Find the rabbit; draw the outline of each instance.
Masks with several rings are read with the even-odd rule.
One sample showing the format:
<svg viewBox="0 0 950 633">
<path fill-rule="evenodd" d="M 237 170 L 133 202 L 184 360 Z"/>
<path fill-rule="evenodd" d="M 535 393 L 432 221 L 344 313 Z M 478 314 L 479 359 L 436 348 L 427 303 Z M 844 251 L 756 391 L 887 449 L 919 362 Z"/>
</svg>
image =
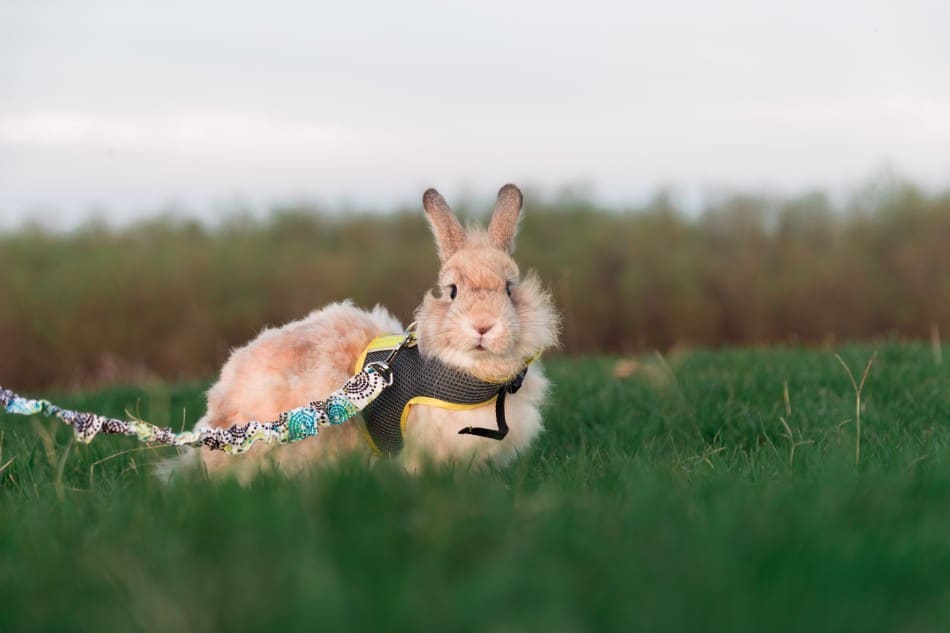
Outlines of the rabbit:
<svg viewBox="0 0 950 633">
<path fill-rule="evenodd" d="M 424 192 L 423 206 L 435 239 L 441 267 L 438 277 L 438 293 L 428 290 L 416 312 L 418 351 L 423 358 L 436 358 L 444 364 L 483 379 L 501 382 L 520 371 L 527 360 L 558 344 L 560 318 L 549 295 L 533 272 L 523 276 L 511 256 L 523 199 L 520 189 L 510 184 L 500 189 L 489 227 L 464 229 L 435 188 Z M 351 377 L 366 346 L 379 335 L 403 333 L 405 327 L 383 307 L 362 310 L 348 300 L 318 309 L 302 319 L 275 329 L 266 329 L 243 348 L 236 349 L 223 367 L 218 381 L 208 392 L 207 414 L 197 423 L 199 427 L 228 427 L 254 420 L 271 420 L 282 412 L 326 396 Z M 411 473 L 428 463 L 456 462 L 463 465 L 506 465 L 530 446 L 542 429 L 541 409 L 549 384 L 540 361 L 531 364 L 518 391 L 507 396 L 504 407 L 511 431 L 501 440 L 459 434 L 460 429 L 471 427 L 496 428 L 496 407 L 489 405 L 463 410 L 449 410 L 423 404 L 411 404 L 405 424 L 402 450 L 393 456 Z M 344 454 L 361 453 L 374 460 L 363 420 L 354 419 L 344 424 L 321 429 L 317 438 L 281 446 L 255 445 L 246 455 L 234 456 L 206 449 L 195 451 L 209 474 L 230 473 L 246 483 L 268 461 L 288 475 L 300 473 L 317 463 L 327 463 Z"/>
</svg>

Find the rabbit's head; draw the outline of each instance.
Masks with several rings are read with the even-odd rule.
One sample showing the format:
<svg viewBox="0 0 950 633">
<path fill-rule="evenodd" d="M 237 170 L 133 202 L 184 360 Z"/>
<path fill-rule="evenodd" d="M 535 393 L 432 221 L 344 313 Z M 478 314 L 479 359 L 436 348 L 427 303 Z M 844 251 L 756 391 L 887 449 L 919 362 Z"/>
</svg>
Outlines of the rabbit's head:
<svg viewBox="0 0 950 633">
<path fill-rule="evenodd" d="M 464 229 L 439 193 L 433 189 L 426 191 L 423 198 L 424 207 L 435 238 L 441 263 L 437 292 L 428 292 L 417 312 L 419 348 L 423 354 L 436 357 L 448 364 L 486 379 L 503 380 L 518 372 L 526 360 L 557 344 L 559 318 L 550 298 L 533 272 L 522 277 L 511 255 L 522 204 L 522 194 L 516 186 L 508 184 L 500 190 L 494 212 L 487 230 L 476 228 Z"/>
</svg>

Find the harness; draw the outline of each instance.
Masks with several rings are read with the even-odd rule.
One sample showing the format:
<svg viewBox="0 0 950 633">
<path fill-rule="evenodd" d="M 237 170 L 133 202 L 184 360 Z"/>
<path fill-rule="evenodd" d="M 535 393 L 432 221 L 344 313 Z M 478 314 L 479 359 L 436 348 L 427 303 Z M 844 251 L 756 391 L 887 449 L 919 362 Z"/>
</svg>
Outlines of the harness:
<svg viewBox="0 0 950 633">
<path fill-rule="evenodd" d="M 387 362 L 392 369 L 393 383 L 361 411 L 365 422 L 366 439 L 375 452 L 393 455 L 402 450 L 407 418 L 412 405 L 421 404 L 451 410 L 467 410 L 495 404 L 497 429 L 470 427 L 462 429 L 458 432 L 501 441 L 507 434 L 509 429 L 506 419 L 504 406 L 506 394 L 518 392 L 523 382 L 532 358 L 519 373 L 506 381 L 493 381 L 480 378 L 452 367 L 434 358 L 423 357 L 416 345 L 414 332 L 407 335 L 390 335 L 377 337 L 365 349 L 356 364 L 357 372 L 370 363 Z"/>
</svg>

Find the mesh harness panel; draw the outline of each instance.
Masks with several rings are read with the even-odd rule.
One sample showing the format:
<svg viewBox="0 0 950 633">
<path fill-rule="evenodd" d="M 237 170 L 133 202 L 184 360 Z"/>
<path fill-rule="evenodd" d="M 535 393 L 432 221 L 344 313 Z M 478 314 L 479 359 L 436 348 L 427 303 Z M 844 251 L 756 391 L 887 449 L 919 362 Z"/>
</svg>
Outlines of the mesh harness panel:
<svg viewBox="0 0 950 633">
<path fill-rule="evenodd" d="M 376 449 L 385 454 L 394 455 L 403 448 L 402 418 L 412 399 L 419 397 L 432 398 L 448 405 L 461 405 L 469 407 L 489 404 L 499 398 L 501 406 L 495 408 L 500 428 L 504 424 L 504 393 L 514 393 L 524 376 L 524 371 L 513 380 L 505 383 L 485 381 L 453 368 L 435 359 L 422 357 L 417 347 L 406 347 L 391 364 L 394 378 L 393 383 L 362 412 L 370 438 Z M 373 349 L 371 344 L 362 364 L 377 361 L 385 361 L 392 349 Z"/>
</svg>

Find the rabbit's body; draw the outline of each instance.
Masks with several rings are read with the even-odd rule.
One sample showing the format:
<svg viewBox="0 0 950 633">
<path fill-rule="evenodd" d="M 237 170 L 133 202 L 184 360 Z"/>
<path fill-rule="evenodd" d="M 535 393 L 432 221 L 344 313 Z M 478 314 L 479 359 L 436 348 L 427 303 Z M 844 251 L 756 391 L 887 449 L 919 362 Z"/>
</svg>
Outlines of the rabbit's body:
<svg viewBox="0 0 950 633">
<path fill-rule="evenodd" d="M 522 279 L 510 253 L 522 201 L 520 191 L 510 184 L 502 189 L 488 231 L 464 230 L 435 190 L 427 191 L 423 202 L 438 245 L 442 268 L 439 275 L 440 297 L 428 292 L 417 312 L 419 353 L 488 381 L 503 382 L 524 368 L 526 361 L 556 343 L 558 319 L 550 300 L 533 274 Z M 351 377 L 364 350 L 376 336 L 403 332 L 403 327 L 386 309 L 361 310 L 348 301 L 330 305 L 281 328 L 264 330 L 256 339 L 234 352 L 223 368 L 218 383 L 209 391 L 207 415 L 198 424 L 224 428 L 254 420 L 271 420 L 283 412 L 329 395 Z M 458 434 L 465 427 L 497 429 L 494 403 L 466 410 L 453 410 L 421 404 L 411 405 L 404 429 L 402 450 L 395 456 L 411 471 L 430 461 L 475 465 L 488 462 L 504 466 L 530 445 L 542 428 L 540 409 L 548 384 L 539 361 L 530 365 L 520 390 L 506 397 L 505 410 L 510 430 L 504 440 Z M 232 456 L 203 449 L 200 456 L 209 472 L 228 471 L 245 480 L 268 461 L 287 473 L 296 473 L 313 464 L 328 462 L 338 456 L 355 452 L 373 455 L 360 419 L 322 430 L 316 438 L 285 446 L 256 446 L 244 456 Z"/>
<path fill-rule="evenodd" d="M 266 330 L 245 346 L 235 351 L 222 369 L 220 381 L 209 391 L 207 413 L 199 425 L 224 428 L 254 420 L 274 420 L 280 413 L 310 401 L 325 398 L 351 376 L 362 351 L 379 334 L 403 332 L 400 323 L 381 307 L 369 312 L 346 302 L 330 305 L 281 328 Z M 496 428 L 495 406 L 491 405 L 458 411 L 418 404 L 410 406 L 401 452 L 396 457 L 412 472 L 427 462 L 455 461 L 466 465 L 488 462 L 504 466 L 530 445 L 541 429 L 540 407 L 548 385 L 540 362 L 532 363 L 520 390 L 506 397 L 505 408 L 511 431 L 501 442 L 457 433 L 467 427 Z M 290 475 L 317 463 L 328 463 L 338 456 L 356 453 L 373 456 L 363 428 L 364 421 L 358 418 L 338 426 L 322 429 L 317 438 L 284 446 L 257 445 L 245 456 L 236 457 L 204 449 L 201 454 L 208 472 L 228 469 L 245 481 L 265 463 L 271 463 Z"/>
<path fill-rule="evenodd" d="M 222 369 L 219 381 L 209 390 L 207 412 L 198 425 L 225 428 L 255 420 L 273 420 L 283 412 L 326 397 L 353 375 L 354 365 L 367 344 L 380 333 L 402 331 L 399 322 L 385 310 L 378 307 L 371 312 L 359 309 L 349 302 L 330 304 L 300 320 L 275 329 L 266 329 L 247 345 L 234 351 Z M 321 429 L 318 437 L 288 445 L 272 447 L 258 443 L 245 455 L 239 457 L 202 448 L 201 455 L 208 472 L 229 471 L 245 481 L 259 470 L 263 463 L 272 463 L 286 473 L 300 472 L 310 464 L 330 461 L 335 456 L 369 449 L 356 425 L 352 421 L 342 425 Z"/>
</svg>

